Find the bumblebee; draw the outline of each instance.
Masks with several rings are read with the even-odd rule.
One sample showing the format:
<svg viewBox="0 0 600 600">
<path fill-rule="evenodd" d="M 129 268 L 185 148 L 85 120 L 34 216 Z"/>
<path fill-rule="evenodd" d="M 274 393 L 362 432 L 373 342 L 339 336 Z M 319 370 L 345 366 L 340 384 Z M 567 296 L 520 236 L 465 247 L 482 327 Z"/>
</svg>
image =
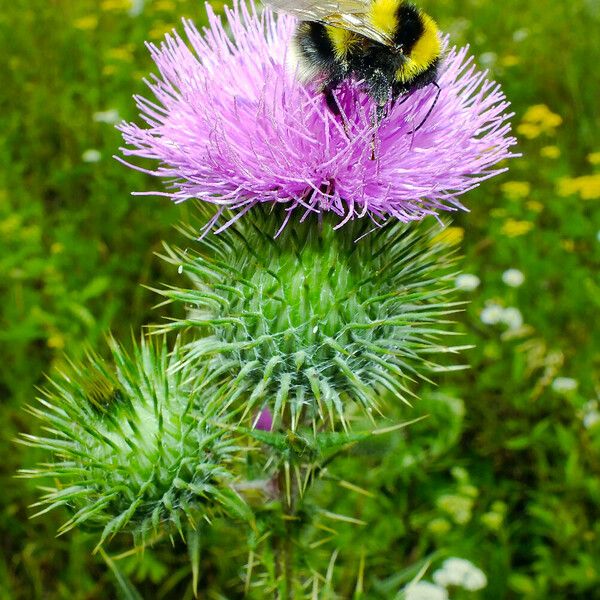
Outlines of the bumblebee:
<svg viewBox="0 0 600 600">
<path fill-rule="evenodd" d="M 264 0 L 268 5 L 297 17 L 301 20 L 294 38 L 294 49 L 299 65 L 298 74 L 303 81 L 318 82 L 332 111 L 339 115 L 339 109 L 333 92 L 345 79 L 352 78 L 363 83 L 365 89 L 377 105 L 378 121 L 385 113 L 385 108 L 390 100 L 395 101 L 417 89 L 433 84 L 438 88 L 438 92 L 429 113 L 415 131 L 421 127 L 435 106 L 440 90 L 436 83 L 441 53 L 441 45 L 438 28 L 434 20 L 411 3 L 404 0 L 341 0 L 337 2 L 324 0 Z"/>
</svg>

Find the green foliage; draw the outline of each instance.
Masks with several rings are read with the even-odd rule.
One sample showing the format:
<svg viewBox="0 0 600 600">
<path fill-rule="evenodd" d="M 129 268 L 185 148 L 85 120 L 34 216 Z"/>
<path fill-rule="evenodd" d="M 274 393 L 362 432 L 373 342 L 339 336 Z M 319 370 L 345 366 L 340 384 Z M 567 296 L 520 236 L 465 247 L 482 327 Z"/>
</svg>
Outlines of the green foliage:
<svg viewBox="0 0 600 600">
<path fill-rule="evenodd" d="M 187 248 L 172 250 L 167 247 L 167 259 L 192 280 L 193 288 L 175 287 L 162 291 L 164 296 L 187 307 L 188 317 L 171 323 L 166 329 L 191 329 L 192 340 L 187 344 L 183 365 L 206 363 L 221 385 L 220 401 L 224 409 L 233 410 L 240 399 L 242 412 L 252 415 L 257 408 L 270 407 L 277 424 L 287 418 L 293 430 L 305 423 L 313 423 L 315 429 L 328 419 L 332 427 L 340 420 L 345 423 L 353 401 L 369 412 L 380 409 L 380 398 L 385 389 L 408 404 L 409 385 L 442 367 L 432 362 L 434 354 L 456 352 L 460 349 L 442 345 L 441 339 L 452 333 L 447 317 L 459 309 L 447 297 L 452 288 L 452 251 L 434 239 L 440 229 L 396 224 L 374 229 L 371 224 L 360 220 L 336 232 L 333 219 L 290 224 L 277 238 L 273 238 L 284 212 L 257 210 L 217 236 L 206 236 L 197 243 L 197 227 L 192 230 Z"/>
<path fill-rule="evenodd" d="M 238 516 L 249 512 L 227 481 L 233 479 L 227 467 L 236 444 L 225 435 L 225 430 L 211 422 L 211 410 L 205 390 L 201 391 L 197 373 L 187 369 L 173 370 L 178 357 L 178 346 L 170 356 L 164 343 L 155 345 L 142 340 L 130 355 L 111 341 L 112 365 L 93 355 L 80 365 L 73 365 L 67 373 L 53 379 L 40 402 L 41 408 L 31 408 L 30 412 L 43 423 L 44 436 L 24 434 L 21 442 L 45 451 L 52 462 L 45 462 L 37 469 L 21 471 L 22 476 L 55 480 L 55 487 L 47 491 L 37 506 L 43 507 L 37 516 L 62 506 L 68 506 L 73 515 L 59 529 L 60 535 L 80 525 L 101 531 L 99 546 L 123 530 L 132 532 L 136 545 L 145 545 L 149 540 L 165 533 L 179 532 L 183 537 L 185 525 L 194 529 L 220 509 Z"/>
<path fill-rule="evenodd" d="M 597 98 L 598 6 L 591 0 L 568 2 L 468 0 L 460 3 L 421 0 L 456 43 L 470 43 L 479 63 L 489 67 L 512 101 L 523 158 L 511 162 L 509 175 L 466 197 L 471 213 L 457 216 L 455 226 L 464 229 L 461 269 L 482 279 L 462 320 L 475 348 L 466 355 L 472 369 L 439 379 L 439 389 L 415 388 L 421 400 L 409 411 L 390 403 L 390 421 L 430 414 L 429 418 L 405 430 L 358 445 L 319 479 L 310 500 L 329 511 L 365 521 L 368 526 L 339 522 L 321 514 L 307 535 L 311 563 L 300 565 L 307 591 L 335 589 L 341 599 L 354 597 L 363 563 L 363 598 L 389 600 L 417 575 L 427 556 L 434 561 L 422 578 L 429 581 L 445 555 L 468 558 L 485 571 L 489 584 L 482 592 L 451 591 L 452 600 L 523 598 L 527 600 L 593 598 L 598 591 L 600 431 L 594 406 L 598 391 L 598 346 L 593 317 L 600 306 L 597 272 L 600 260 L 598 190 Z M 144 90 L 141 81 L 151 67 L 143 46 L 185 15 L 201 23 L 203 11 L 196 0 L 147 0 L 140 16 L 129 17 L 127 0 L 0 0 L 1 87 L 0 92 L 0 284 L 4 301 L 0 308 L 3 473 L 0 526 L 0 597 L 11 599 L 116 598 L 115 578 L 99 555 L 91 556 L 98 537 L 78 530 L 56 539 L 57 512 L 29 521 L 34 494 L 28 481 L 12 478 L 17 469 L 45 456 L 9 442 L 19 429 L 39 433 L 23 410 L 43 372 L 64 364 L 63 350 L 78 359 L 88 343 L 101 350 L 102 335 L 111 327 L 119 338 L 158 318 L 150 309 L 157 298 L 140 286 L 179 282 L 177 270 L 152 257 L 162 239 L 182 243 L 169 226 L 186 215 L 162 199 L 130 199 L 131 189 L 157 189 L 157 183 L 112 162 L 120 138 L 109 124 L 94 121 L 95 112 L 116 109 L 124 119 L 134 119 L 131 94 Z M 217 519 L 203 536 L 199 588 L 218 598 L 240 598 L 246 571 L 266 553 L 257 532 L 254 559 L 247 561 L 245 530 Z M 174 542 L 111 559 L 144 598 L 183 598 L 192 596 L 192 574 L 187 548 L 175 537 Z M 519 329 L 481 323 L 480 313 L 489 301 L 521 310 L 525 324 Z M 513 289 L 502 283 L 502 272 L 516 267 L 526 275 L 524 285 Z M 551 385 L 560 376 L 578 381 L 577 389 L 561 393 Z M 530 107 L 544 104 L 554 115 L 531 120 Z M 88 148 L 100 151 L 100 163 L 85 163 L 81 157 Z M 250 585 L 250 597 L 265 598 L 259 586 Z M 372 426 L 354 422 L 357 432 Z M 336 548 L 335 569 L 327 571 Z"/>
</svg>

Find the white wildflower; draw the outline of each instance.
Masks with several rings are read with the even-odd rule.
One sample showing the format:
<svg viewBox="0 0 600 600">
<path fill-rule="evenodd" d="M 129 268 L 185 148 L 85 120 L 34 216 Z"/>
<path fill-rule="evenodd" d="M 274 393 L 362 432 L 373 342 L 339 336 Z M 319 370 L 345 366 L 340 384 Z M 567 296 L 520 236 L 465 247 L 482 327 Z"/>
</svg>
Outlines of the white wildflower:
<svg viewBox="0 0 600 600">
<path fill-rule="evenodd" d="M 518 269 L 511 268 L 505 271 L 502 275 L 502 279 L 504 283 L 508 286 L 513 287 L 517 287 L 521 286 L 524 282 L 525 278 L 524 274 Z"/>
<path fill-rule="evenodd" d="M 110 124 L 115 124 L 121 121 L 121 118 L 118 111 L 115 109 L 110 109 L 105 111 L 101 111 L 94 113 L 93 118 L 95 122 Z"/>
<path fill-rule="evenodd" d="M 448 600 L 449 598 L 447 591 L 444 588 L 425 581 L 420 581 L 409 585 L 405 590 L 405 600 Z"/>
<path fill-rule="evenodd" d="M 491 325 L 497 324 L 502 321 L 504 311 L 503 307 L 498 304 L 494 303 L 489 303 L 482 311 L 480 315 L 480 319 L 484 324 Z"/>
<path fill-rule="evenodd" d="M 501 319 L 502 323 L 506 324 L 510 330 L 514 331 L 520 329 L 523 324 L 523 318 L 521 313 L 519 309 L 515 307 L 507 307 L 509 308 L 503 309 Z"/>
<path fill-rule="evenodd" d="M 129 14 L 133 17 L 139 17 L 144 11 L 144 4 L 146 4 L 146 0 L 131 0 L 131 7 L 129 10 Z"/>
<path fill-rule="evenodd" d="M 481 64 L 485 67 L 490 67 L 494 65 L 497 61 L 497 54 L 493 52 L 486 52 L 482 54 L 481 53 L 480 60 L 479 58 Z"/>
<path fill-rule="evenodd" d="M 525 28 L 521 28 L 523 29 L 516 30 L 513 34 L 513 41 L 518 43 L 524 41 L 529 35 L 529 30 Z"/>
<path fill-rule="evenodd" d="M 586 429 L 590 429 L 600 422 L 600 417 L 599 404 L 597 400 L 593 400 L 586 403 L 583 408 L 583 419 L 582 417 L 583 424 Z"/>
<path fill-rule="evenodd" d="M 143 12 L 145 3 L 145 0 L 131 0 L 131 7 L 129 13 L 132 17 L 138 16 Z"/>
<path fill-rule="evenodd" d="M 89 149 L 84 151 L 81 158 L 84 162 L 89 163 L 95 163 L 100 161 L 102 156 L 100 152 L 96 149 Z"/>
<path fill-rule="evenodd" d="M 443 562 L 442 567 L 433 574 L 433 579 L 438 585 L 446 587 L 451 586 L 458 586 L 470 591 L 476 591 L 487 587 L 487 578 L 484 572 L 469 561 L 465 559 L 452 557 Z"/>
<path fill-rule="evenodd" d="M 480 278 L 473 274 L 459 274 L 455 279 L 455 287 L 460 290 L 467 291 L 472 291 L 479 287 L 480 283 Z"/>
<path fill-rule="evenodd" d="M 555 391 L 561 393 L 565 393 L 575 391 L 578 387 L 578 383 L 575 379 L 566 377 L 559 377 L 553 380 L 551 387 Z"/>
<path fill-rule="evenodd" d="M 586 429 L 590 429 L 598 423 L 600 422 L 600 411 L 596 410 L 585 413 L 583 419 L 583 424 Z"/>
</svg>

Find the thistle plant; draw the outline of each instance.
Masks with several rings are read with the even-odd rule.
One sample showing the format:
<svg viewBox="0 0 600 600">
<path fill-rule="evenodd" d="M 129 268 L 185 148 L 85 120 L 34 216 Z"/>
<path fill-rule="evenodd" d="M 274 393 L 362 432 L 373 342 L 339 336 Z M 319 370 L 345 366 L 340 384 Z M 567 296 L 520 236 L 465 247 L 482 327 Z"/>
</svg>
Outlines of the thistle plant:
<svg viewBox="0 0 600 600">
<path fill-rule="evenodd" d="M 455 279 L 453 252 L 436 237 L 444 223 L 438 214 L 466 208 L 459 197 L 506 168 L 498 163 L 512 156 L 508 103 L 498 86 L 475 68 L 466 48 L 451 48 L 447 38 L 439 77 L 440 99 L 432 106 L 436 89 L 421 88 L 393 106 L 378 125 L 373 124 L 374 105 L 358 81 L 347 81 L 335 92 L 340 114 L 334 113 L 317 87 L 300 83 L 287 66 L 287 50 L 296 23 L 236 1 L 223 23 L 208 6 L 209 27 L 200 33 L 189 20 L 183 23 L 188 42 L 174 32 L 159 46 L 148 45 L 160 73 L 147 82 L 155 99 L 136 98 L 145 126 L 125 122 L 119 126 L 125 141 L 122 162 L 143 158 L 158 161 L 156 168 L 131 166 L 169 180 L 170 190 L 161 193 L 175 201 L 197 200 L 201 222 L 184 224 L 185 246 L 165 248 L 163 256 L 185 280 L 178 286 L 154 288 L 166 301 L 179 305 L 181 318 L 153 325 L 155 335 L 177 331 L 181 339 L 169 351 L 165 343 L 143 340 L 129 354 L 113 341 L 109 363 L 95 355 L 53 379 L 39 407 L 30 409 L 48 433 L 23 435 L 23 442 L 46 451 L 51 458 L 23 475 L 54 479 L 40 502 L 43 512 L 63 506 L 72 512 L 61 533 L 81 524 L 98 529 L 100 546 L 122 531 L 132 532 L 135 544 L 146 545 L 176 531 L 187 537 L 193 558 L 194 592 L 198 583 L 198 530 L 217 516 L 246 523 L 248 558 L 244 583 L 230 584 L 230 593 L 287 599 L 303 597 L 308 585 L 314 598 L 322 580 L 331 589 L 336 551 L 323 577 L 311 563 L 315 547 L 305 542 L 315 513 L 309 494 L 334 460 L 351 446 L 381 433 L 396 435 L 407 423 L 393 423 L 391 404 L 410 404 L 417 396 L 419 383 L 460 365 L 439 356 L 458 353 L 462 347 L 451 343 L 451 315 L 461 309 L 449 294 Z M 351 515 L 340 515 L 323 506 L 317 508 L 333 520 L 358 523 Z M 360 482 L 345 482 L 346 489 L 360 492 Z"/>
</svg>

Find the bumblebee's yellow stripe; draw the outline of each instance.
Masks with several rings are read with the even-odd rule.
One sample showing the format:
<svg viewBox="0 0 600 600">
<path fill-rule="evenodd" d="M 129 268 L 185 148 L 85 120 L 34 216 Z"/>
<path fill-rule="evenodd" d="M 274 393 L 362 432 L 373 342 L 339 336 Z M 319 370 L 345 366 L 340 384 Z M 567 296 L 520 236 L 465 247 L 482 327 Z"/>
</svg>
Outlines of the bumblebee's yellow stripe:
<svg viewBox="0 0 600 600">
<path fill-rule="evenodd" d="M 345 29 L 330 26 L 326 26 L 326 30 L 327 34 L 332 44 L 336 58 L 337 60 L 345 58 L 352 46 L 357 43 L 358 37 L 353 33 Z"/>
<path fill-rule="evenodd" d="M 423 34 L 416 43 L 410 54 L 411 58 L 418 64 L 423 65 L 426 69 L 434 60 L 440 56 L 441 50 L 441 44 L 439 36 L 437 24 L 429 15 L 421 12 L 421 17 L 424 28 Z"/>
<path fill-rule="evenodd" d="M 412 49 L 406 61 L 396 73 L 397 80 L 401 82 L 407 82 L 426 70 L 441 54 L 441 44 L 438 32 L 438 27 L 434 20 L 425 13 L 421 13 L 421 17 L 424 28 L 424 32 Z"/>
<path fill-rule="evenodd" d="M 370 12 L 369 17 L 372 24 L 375 28 L 390 37 L 392 37 L 398 26 L 397 13 L 398 9 L 404 0 L 374 0 L 370 8 Z"/>
</svg>

